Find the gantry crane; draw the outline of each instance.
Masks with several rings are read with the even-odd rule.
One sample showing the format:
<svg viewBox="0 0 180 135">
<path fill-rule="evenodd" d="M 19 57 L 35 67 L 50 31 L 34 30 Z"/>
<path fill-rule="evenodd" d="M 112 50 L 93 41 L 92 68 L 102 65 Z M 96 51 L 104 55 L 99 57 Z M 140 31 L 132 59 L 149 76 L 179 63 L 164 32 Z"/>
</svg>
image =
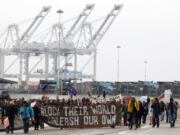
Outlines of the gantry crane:
<svg viewBox="0 0 180 135">
<path fill-rule="evenodd" d="M 84 50 L 89 50 L 90 51 L 89 54 L 91 55 L 93 51 L 94 62 L 93 66 L 93 75 L 83 74 L 82 77 L 85 78 L 90 78 L 94 80 L 95 82 L 96 78 L 96 54 L 96 50 L 99 43 L 104 36 L 107 31 L 120 12 L 123 6 L 124 5 L 114 5 L 113 9 L 111 10 L 105 18 L 103 22 L 102 22 L 100 26 L 94 34 L 92 36 L 92 28 L 90 24 L 88 23 L 86 24 L 85 22 L 83 26 L 87 26 L 89 30 L 89 36 L 88 43 L 83 43 L 86 45 L 86 49 L 84 47 Z M 77 51 L 78 49 L 82 49 L 81 47 L 77 46 L 76 46 L 74 50 L 75 50 L 72 56 L 71 54 L 68 60 L 70 60 L 74 55 L 74 73 L 78 72 L 77 71 L 77 55 L 78 55 L 82 55 L 80 53 L 78 54 Z M 82 71 L 91 60 L 92 58 L 92 56 L 82 68 L 79 72 L 83 72 Z M 75 76 L 74 74 L 74 78 L 76 78 Z"/>
<path fill-rule="evenodd" d="M 32 52 L 40 54 L 44 54 L 46 56 L 39 57 L 39 61 L 36 63 L 34 65 L 29 71 L 29 77 L 42 78 L 42 77 L 46 79 L 51 78 L 57 79 L 58 64 L 58 60 L 57 58 L 60 53 L 66 60 L 66 57 L 74 51 L 73 42 L 71 41 L 76 33 L 77 29 L 82 26 L 92 11 L 94 7 L 94 4 L 88 4 L 79 15 L 68 31 L 64 36 L 63 31 L 63 25 L 59 24 L 54 24 L 52 27 L 51 33 L 50 36 L 52 38 L 53 36 L 55 37 L 55 41 L 54 41 L 51 39 L 47 40 L 49 41 L 40 47 L 35 46 L 36 48 L 36 50 L 31 47 L 27 50 L 27 48 L 22 49 L 27 52 Z M 43 59 L 45 62 L 45 74 L 39 74 L 41 75 L 35 74 L 31 74 L 31 73 L 38 65 Z M 53 72 L 49 72 L 49 58 L 52 57 L 53 61 Z M 89 53 L 88 49 L 84 50 L 81 49 L 77 50 L 77 52 L 82 54 L 83 53 Z M 58 35 L 61 35 L 60 44 L 61 46 L 59 50 L 59 46 Z M 65 62 L 66 64 L 67 66 L 67 62 Z M 61 76 L 63 76 L 62 73 Z M 27 45 L 30 46 L 32 45 Z"/>
<path fill-rule="evenodd" d="M 43 8 L 34 19 L 30 25 L 27 29 L 22 35 L 21 38 L 19 35 L 18 26 L 14 24 L 9 26 L 7 32 L 8 30 L 8 34 L 14 30 L 15 30 L 16 40 L 15 44 L 13 46 L 12 45 L 10 49 L 6 50 L 7 48 L 4 43 L 4 47 L 5 49 L 4 53 L 1 53 L 1 73 L 1 77 L 18 77 L 20 83 L 22 80 L 23 68 L 23 58 L 25 62 L 24 63 L 25 64 L 24 67 L 26 77 L 26 81 L 28 81 L 28 68 L 29 63 L 28 59 L 29 55 L 28 52 L 24 53 L 21 49 L 23 48 L 25 43 L 27 43 L 29 39 L 30 39 L 33 34 L 38 28 L 49 12 L 51 8 L 52 7 L 43 7 Z M 7 70 L 14 64 L 17 59 L 19 59 L 19 73 L 17 74 L 4 74 L 5 71 L 9 71 Z M 5 55 L 10 55 L 9 54 L 18 56 L 17 57 L 8 67 L 8 68 L 4 70 L 4 61 L 2 59 L 4 59 Z M 11 35 L 12 37 L 12 34 Z"/>
<path fill-rule="evenodd" d="M 9 33 L 14 33 L 15 37 L 12 38 L 14 41 L 11 48 L 7 48 L 3 49 L 1 47 L 0 60 L 0 73 L 1 77 L 17 77 L 20 83 L 23 79 L 23 74 L 25 77 L 25 82 L 29 82 L 29 78 L 42 78 L 46 79 L 53 78 L 57 81 L 57 74 L 60 74 L 61 79 L 81 79 L 86 78 L 96 80 L 96 53 L 97 47 L 103 37 L 119 13 L 122 8 L 122 5 L 115 5 L 105 18 L 97 30 L 94 33 L 93 31 L 91 22 L 87 22 L 87 20 L 93 10 L 95 5 L 91 4 L 86 6 L 76 19 L 69 29 L 64 33 L 63 29 L 63 25 L 58 23 L 53 25 L 52 30 L 51 39 L 53 35 L 56 37 L 55 40 L 49 39 L 48 42 L 30 42 L 30 39 L 35 32 L 43 21 L 49 12 L 52 7 L 44 7 L 37 15 L 29 26 L 20 37 L 17 25 L 9 25 L 9 30 L 7 35 L 13 35 Z M 77 55 L 81 56 L 88 55 L 94 58 L 93 65 L 93 74 L 87 74 L 83 73 L 83 69 L 84 69 L 91 59 L 86 61 L 88 62 L 84 65 L 80 71 L 77 67 L 78 59 Z M 14 61 L 4 70 L 4 57 L 7 55 L 15 55 L 16 57 Z M 15 62 L 16 64 L 19 59 L 19 74 L 8 74 L 8 69 L 10 69 Z M 38 67 L 38 66 L 41 61 L 45 62 L 44 68 L 45 72 L 42 71 L 41 74 L 36 74 L 32 73 L 34 69 Z M 31 54 L 37 56 L 38 61 L 30 68 L 30 58 Z M 68 70 L 68 62 L 73 58 L 74 58 L 72 66 L 74 67 L 73 71 Z M 65 63 L 60 65 L 60 72 L 58 72 L 58 61 L 57 57 L 62 57 L 59 59 Z M 80 38 L 84 38 L 83 42 L 84 46 L 82 47 L 79 43 Z M 52 68 L 53 72 L 50 72 L 50 61 L 53 61 Z M 4 46 L 8 45 L 5 39 L 3 43 Z"/>
<path fill-rule="evenodd" d="M 96 59 L 97 55 L 96 48 L 103 37 L 113 22 L 121 10 L 123 6 L 124 5 L 114 5 L 114 7 L 106 17 L 105 19 L 99 28 L 93 36 L 88 45 L 87 44 L 87 48 L 93 47 L 95 51 L 94 52 L 94 72 L 93 79 L 95 82 L 96 78 L 96 63 L 97 57 Z"/>
</svg>

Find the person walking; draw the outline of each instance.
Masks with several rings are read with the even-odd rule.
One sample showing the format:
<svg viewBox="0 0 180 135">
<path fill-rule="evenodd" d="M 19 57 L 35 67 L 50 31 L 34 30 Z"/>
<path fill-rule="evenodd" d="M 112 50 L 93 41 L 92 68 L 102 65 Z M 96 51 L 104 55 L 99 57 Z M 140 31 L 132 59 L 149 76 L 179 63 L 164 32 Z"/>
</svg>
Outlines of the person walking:
<svg viewBox="0 0 180 135">
<path fill-rule="evenodd" d="M 143 107 L 142 110 L 142 120 L 143 124 L 146 124 L 146 120 L 148 113 L 148 103 L 144 101 L 143 100 L 142 107 Z"/>
<path fill-rule="evenodd" d="M 166 123 L 170 122 L 169 121 L 168 106 L 170 104 L 166 103 L 165 106 L 166 119 Z"/>
<path fill-rule="evenodd" d="M 39 130 L 40 120 L 40 108 L 38 103 L 35 103 L 35 106 L 33 107 L 34 113 L 34 121 L 35 119 L 34 124 L 34 130 Z"/>
<path fill-rule="evenodd" d="M 154 103 L 152 105 L 152 110 L 153 108 L 152 113 L 153 111 L 152 120 L 153 120 L 152 123 L 153 124 L 152 127 L 155 127 L 157 124 L 157 128 L 159 128 L 159 123 L 160 125 L 159 121 L 160 109 L 159 101 L 158 98 L 155 98 Z"/>
<path fill-rule="evenodd" d="M 160 101 L 160 120 L 163 121 L 164 120 L 165 108 L 165 103 L 162 101 Z"/>
<path fill-rule="evenodd" d="M 151 98 L 149 105 L 148 103 L 148 107 L 149 121 L 149 125 L 153 125 L 152 124 L 153 119 L 152 121 L 153 118 L 153 110 L 152 105 L 154 102 L 153 98 L 152 100 Z"/>
<path fill-rule="evenodd" d="M 6 114 L 8 118 L 9 122 L 9 125 L 6 129 L 6 133 L 9 133 L 10 130 L 12 135 L 14 131 L 14 123 L 16 112 L 17 112 L 13 101 L 12 101 L 7 105 L 6 110 Z"/>
<path fill-rule="evenodd" d="M 133 97 L 132 97 L 128 104 L 128 108 L 129 122 L 129 129 L 132 129 L 133 127 L 133 125 L 135 125 L 135 129 L 139 128 L 138 127 L 137 116 L 137 111 L 139 111 L 138 104 L 135 98 Z"/>
<path fill-rule="evenodd" d="M 34 120 L 34 112 L 32 108 L 28 102 L 26 101 L 24 101 L 23 104 L 20 109 L 20 113 L 22 117 L 23 121 L 23 125 L 24 133 L 28 133 L 29 131 L 29 119 L 32 118 L 30 119 Z"/>
<path fill-rule="evenodd" d="M 41 114 L 41 110 L 40 112 L 40 118 L 39 119 L 40 129 L 44 129 L 44 118 Z M 39 107 L 42 108 L 44 105 L 44 101 L 39 103 Z M 62 104 L 63 107 L 64 104 L 64 100 L 62 100 L 60 104 Z"/>
<path fill-rule="evenodd" d="M 173 99 L 174 98 L 170 98 L 170 102 L 168 106 L 168 108 L 169 120 L 170 126 L 171 128 L 175 126 L 176 112 L 177 112 L 176 105 Z"/>
<path fill-rule="evenodd" d="M 122 104 L 122 108 L 121 112 L 122 110 L 122 115 L 124 126 L 127 126 L 127 105 L 124 99 Z"/>
<path fill-rule="evenodd" d="M 106 99 L 106 93 L 107 92 L 103 91 L 103 98 Z"/>
<path fill-rule="evenodd" d="M 138 105 L 137 109 L 138 107 L 137 112 L 137 123 L 139 129 L 141 126 L 141 119 L 142 121 L 143 108 L 142 103 L 139 99 L 137 102 L 137 107 Z"/>
<path fill-rule="evenodd" d="M 176 111 L 175 118 L 175 122 L 177 120 L 177 116 L 178 108 L 178 102 L 176 101 L 174 101 L 176 106 Z"/>
</svg>

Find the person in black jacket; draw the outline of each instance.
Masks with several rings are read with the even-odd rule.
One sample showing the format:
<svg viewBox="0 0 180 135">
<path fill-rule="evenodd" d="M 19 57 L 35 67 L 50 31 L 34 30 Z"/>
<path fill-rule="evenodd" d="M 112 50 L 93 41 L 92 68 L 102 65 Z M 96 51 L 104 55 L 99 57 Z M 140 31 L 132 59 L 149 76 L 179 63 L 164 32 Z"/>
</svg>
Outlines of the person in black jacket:
<svg viewBox="0 0 180 135">
<path fill-rule="evenodd" d="M 162 122 L 164 120 L 165 108 L 165 103 L 162 101 L 160 101 L 160 118 Z"/>
<path fill-rule="evenodd" d="M 103 98 L 106 99 L 106 93 L 107 92 L 103 91 Z"/>
<path fill-rule="evenodd" d="M 37 102 L 33 108 L 34 112 L 34 120 L 35 118 L 34 125 L 34 130 L 39 130 L 40 120 L 40 108 L 38 104 Z"/>
<path fill-rule="evenodd" d="M 173 99 L 174 98 L 170 98 L 170 102 L 168 106 L 168 111 L 169 119 L 168 117 L 170 125 L 171 128 L 175 126 L 175 122 L 176 116 L 175 116 L 177 112 L 176 105 Z"/>
<path fill-rule="evenodd" d="M 127 123 L 127 114 L 128 116 L 127 111 L 127 105 L 125 101 L 126 100 L 123 100 L 121 114 L 122 112 L 122 116 L 124 125 L 125 126 L 129 125 Z"/>
<path fill-rule="evenodd" d="M 153 105 L 152 103 L 153 114 L 152 118 L 153 120 L 153 126 L 151 127 L 155 127 L 157 124 L 157 128 L 159 128 L 159 120 L 160 110 L 160 106 L 158 98 L 155 98 Z"/>
<path fill-rule="evenodd" d="M 6 131 L 8 134 L 10 130 L 13 135 L 14 128 L 14 124 L 15 116 L 17 111 L 13 101 L 11 101 L 6 107 L 6 114 L 9 120 L 9 125 L 6 129 Z"/>
<path fill-rule="evenodd" d="M 143 107 L 142 111 L 143 109 L 142 114 L 142 118 L 143 124 L 146 124 L 146 120 L 148 113 L 149 109 L 148 111 L 148 103 L 144 101 L 143 100 L 142 107 Z"/>
<path fill-rule="evenodd" d="M 143 112 L 143 108 L 142 103 L 139 99 L 139 101 L 137 101 L 139 106 L 139 110 L 137 112 L 137 123 L 139 129 L 141 126 L 141 120 Z"/>
</svg>

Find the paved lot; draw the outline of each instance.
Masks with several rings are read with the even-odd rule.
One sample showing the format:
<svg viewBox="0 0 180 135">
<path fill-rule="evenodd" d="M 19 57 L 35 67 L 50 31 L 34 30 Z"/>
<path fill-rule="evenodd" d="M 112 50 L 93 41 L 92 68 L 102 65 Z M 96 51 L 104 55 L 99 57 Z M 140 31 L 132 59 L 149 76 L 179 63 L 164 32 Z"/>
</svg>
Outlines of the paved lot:
<svg viewBox="0 0 180 135">
<path fill-rule="evenodd" d="M 44 130 L 35 131 L 32 129 L 30 129 L 30 135 L 180 135 L 180 122 L 179 120 L 176 124 L 175 128 L 171 128 L 168 126 L 170 125 L 163 122 L 163 124 L 162 122 L 159 128 L 153 128 L 149 125 L 143 125 L 140 129 L 134 130 L 130 130 L 126 127 L 120 126 L 122 127 L 117 127 L 113 129 L 114 128 L 100 128 L 82 129 L 66 129 L 60 130 L 62 129 L 47 128 Z M 15 135 L 19 135 L 23 134 L 23 131 L 21 130 L 19 130 L 14 132 Z M 6 135 L 5 131 L 0 133 L 2 135 Z"/>
</svg>

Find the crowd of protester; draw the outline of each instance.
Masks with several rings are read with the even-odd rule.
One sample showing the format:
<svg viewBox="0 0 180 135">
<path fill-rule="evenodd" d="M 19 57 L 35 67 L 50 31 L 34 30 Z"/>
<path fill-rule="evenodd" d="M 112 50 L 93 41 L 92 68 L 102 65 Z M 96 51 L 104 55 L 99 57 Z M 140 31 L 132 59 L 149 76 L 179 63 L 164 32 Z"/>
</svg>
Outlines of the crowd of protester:
<svg viewBox="0 0 180 135">
<path fill-rule="evenodd" d="M 21 118 L 22 120 L 23 125 L 24 133 L 28 133 L 29 131 L 29 125 L 31 120 L 34 125 L 35 125 L 35 130 L 37 130 L 39 129 L 40 121 L 40 107 L 39 105 L 40 101 L 39 103 L 40 99 L 32 108 L 31 103 L 35 102 L 32 100 L 24 100 L 23 98 L 18 100 L 14 99 L 8 99 L 0 101 L 0 121 L 4 126 L 5 124 L 6 132 L 7 133 L 11 132 L 9 133 L 13 134 L 14 131 L 15 119 L 17 119 Z M 8 118 L 8 123 L 5 123 L 5 118 Z M 43 126 L 40 127 L 43 128 Z M 6 126 L 7 124 L 7 128 Z"/>
<path fill-rule="evenodd" d="M 166 117 L 166 123 L 170 123 L 170 126 L 171 128 L 175 126 L 175 121 L 177 120 L 177 116 L 178 102 L 174 101 L 173 97 L 172 99 L 171 97 L 169 102 L 165 104 L 163 101 L 159 101 L 158 97 L 153 99 L 147 98 L 147 101 L 143 101 L 137 100 L 133 97 L 132 97 L 128 104 L 124 101 L 123 100 L 122 107 L 122 113 L 124 126 L 128 126 L 130 128 L 128 129 L 133 129 L 134 126 L 134 129 L 140 128 L 142 124 L 146 124 L 147 123 L 147 119 L 149 119 L 149 126 L 150 124 L 153 128 L 155 127 L 159 128 L 160 124 L 160 122 L 165 120 L 165 115 Z"/>
<path fill-rule="evenodd" d="M 88 94 L 90 96 L 86 98 L 76 99 L 74 99 L 70 98 L 65 100 L 65 99 L 50 100 L 49 101 L 47 97 L 42 97 L 42 99 L 31 99 L 27 101 L 28 100 L 20 99 L 9 99 L 0 101 L 0 117 L 1 123 L 4 123 L 4 119 L 7 117 L 9 121 L 9 123 L 7 127 L 6 128 L 6 132 L 9 133 L 13 133 L 14 131 L 14 124 L 15 118 L 21 118 L 22 120 L 24 133 L 28 133 L 29 131 L 29 125 L 32 124 L 34 125 L 34 130 L 44 129 L 44 120 L 42 116 L 41 115 L 41 107 L 44 105 L 55 105 L 62 106 L 66 105 L 67 106 L 76 105 L 80 106 L 87 105 L 91 105 L 99 103 L 105 103 L 105 104 L 110 101 L 106 99 L 106 94 L 104 93 L 102 98 L 95 98 Z M 166 117 L 166 123 L 170 123 L 170 127 L 174 127 L 177 116 L 178 103 L 173 100 L 171 97 L 169 103 L 165 103 L 157 98 L 152 99 L 148 98 L 147 99 L 146 101 L 141 101 L 135 98 L 136 97 L 131 97 L 131 98 L 128 103 L 123 100 L 119 100 L 118 102 L 120 102 L 122 106 L 120 111 L 122 118 L 122 122 L 124 126 L 128 126 L 129 129 L 135 129 L 140 128 L 142 124 L 148 124 L 154 127 L 156 126 L 158 129 L 160 125 L 160 122 L 165 120 L 165 115 Z M 116 101 L 116 97 L 110 100 Z M 149 123 L 146 122 L 148 121 Z"/>
<path fill-rule="evenodd" d="M 103 94 L 103 97 L 92 97 L 90 94 L 89 97 L 78 98 L 76 99 L 71 98 L 65 99 L 53 99 L 49 100 L 49 98 L 45 96 L 42 97 L 42 99 L 35 99 L 25 100 L 24 98 L 20 99 L 9 99 L 1 100 L 0 103 L 0 123 L 2 123 L 2 125 L 7 125 L 3 122 L 6 121 L 3 119 L 8 118 L 8 123 L 9 123 L 7 127 L 5 127 L 7 133 L 13 133 L 15 126 L 14 128 L 15 119 L 20 118 L 22 119 L 24 133 L 28 133 L 29 131 L 29 125 L 32 124 L 34 125 L 34 130 L 39 130 L 39 127 L 43 129 L 44 127 L 44 119 L 41 115 L 41 107 L 47 105 L 53 105 L 57 106 L 57 104 L 60 108 L 64 106 L 78 106 L 91 105 L 99 103 L 106 103 L 110 102 L 107 100 L 106 102 L 106 96 L 107 95 Z M 112 104 L 112 100 L 114 100 L 113 98 L 111 101 Z"/>
</svg>

